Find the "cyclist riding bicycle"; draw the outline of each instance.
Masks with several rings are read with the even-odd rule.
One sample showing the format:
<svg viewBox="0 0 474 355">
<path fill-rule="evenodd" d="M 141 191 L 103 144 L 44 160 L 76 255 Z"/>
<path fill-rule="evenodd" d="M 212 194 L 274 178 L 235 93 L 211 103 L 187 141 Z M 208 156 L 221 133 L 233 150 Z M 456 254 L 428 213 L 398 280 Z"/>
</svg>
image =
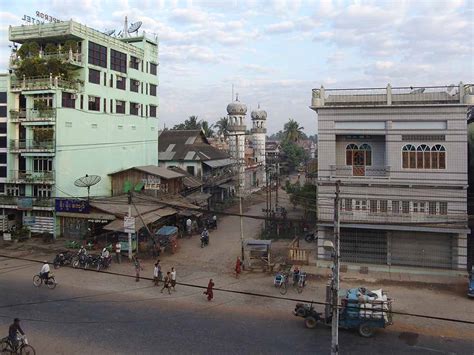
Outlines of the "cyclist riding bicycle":
<svg viewBox="0 0 474 355">
<path fill-rule="evenodd" d="M 22 334 L 20 335 L 25 335 L 25 334 L 20 325 L 20 320 L 21 319 L 15 318 L 13 324 L 10 325 L 9 330 L 9 334 L 8 338 L 11 344 L 13 349 L 17 349 L 19 344 L 18 337 L 18 333 Z"/>
<path fill-rule="evenodd" d="M 44 263 L 40 271 L 40 277 L 44 279 L 44 280 L 48 280 L 49 279 L 50 267 L 47 261 L 44 261 Z"/>
</svg>

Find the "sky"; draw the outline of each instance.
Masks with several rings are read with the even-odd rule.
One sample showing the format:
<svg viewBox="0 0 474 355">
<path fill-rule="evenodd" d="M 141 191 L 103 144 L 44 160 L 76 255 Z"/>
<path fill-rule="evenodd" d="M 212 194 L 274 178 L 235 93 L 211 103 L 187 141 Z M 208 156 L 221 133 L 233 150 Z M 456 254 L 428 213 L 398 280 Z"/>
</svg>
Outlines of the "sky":
<svg viewBox="0 0 474 355">
<path fill-rule="evenodd" d="M 226 115 L 226 106 L 232 99 L 232 85 L 241 102 L 248 106 L 247 127 L 251 126 L 250 111 L 259 105 L 268 112 L 267 125 L 269 134 L 280 130 L 290 117 L 297 120 L 308 135 L 317 132 L 316 114 L 308 108 L 311 101 L 311 89 L 323 85 L 327 88 L 384 87 L 389 83 L 393 86 L 432 86 L 474 82 L 474 0 L 393 0 L 389 1 L 337 0 L 164 0 L 114 1 L 86 0 L 14 1 L 0 0 L 0 71 L 7 70 L 9 54 L 8 25 L 20 25 L 24 14 L 34 16 L 37 10 L 63 20 L 72 19 L 98 30 L 121 29 L 126 14 L 130 22 L 143 21 L 142 29 L 151 34 L 157 34 L 159 39 L 159 107 L 160 127 L 170 127 L 193 115 L 212 123 Z"/>
</svg>

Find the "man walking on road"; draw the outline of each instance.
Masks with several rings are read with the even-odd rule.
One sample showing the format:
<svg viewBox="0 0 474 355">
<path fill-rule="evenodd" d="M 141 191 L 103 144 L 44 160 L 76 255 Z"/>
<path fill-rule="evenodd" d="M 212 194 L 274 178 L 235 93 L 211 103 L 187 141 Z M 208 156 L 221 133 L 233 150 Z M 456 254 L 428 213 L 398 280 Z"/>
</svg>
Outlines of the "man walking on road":
<svg viewBox="0 0 474 355">
<path fill-rule="evenodd" d="M 115 251 L 117 262 L 119 265 L 121 262 L 121 245 L 120 241 L 117 241 L 116 245 L 115 243 Z"/>
<path fill-rule="evenodd" d="M 154 285 L 157 286 L 158 286 L 159 282 L 158 275 L 159 270 L 158 267 L 158 263 L 155 263 L 154 267 L 153 276 Z"/>
<path fill-rule="evenodd" d="M 211 301 L 213 298 L 213 291 L 214 283 L 212 279 L 210 279 L 210 280 L 207 287 L 206 291 L 203 293 L 208 296 L 207 297 L 208 301 Z"/>
<path fill-rule="evenodd" d="M 176 272 L 174 266 L 173 268 L 172 266 L 170 275 L 171 279 L 171 287 L 172 287 L 175 292 L 176 290 L 175 291 L 176 279 Z"/>
<path fill-rule="evenodd" d="M 138 257 L 134 256 L 133 258 L 135 270 L 136 276 L 136 282 L 139 282 L 140 280 L 140 271 L 144 269 L 142 268 L 139 260 Z"/>
<path fill-rule="evenodd" d="M 171 294 L 170 285 L 171 287 L 171 278 L 170 273 L 168 270 L 167 274 L 164 279 L 164 285 L 160 292 L 163 293 L 163 291 L 165 288 L 167 289 L 169 294 Z"/>
</svg>

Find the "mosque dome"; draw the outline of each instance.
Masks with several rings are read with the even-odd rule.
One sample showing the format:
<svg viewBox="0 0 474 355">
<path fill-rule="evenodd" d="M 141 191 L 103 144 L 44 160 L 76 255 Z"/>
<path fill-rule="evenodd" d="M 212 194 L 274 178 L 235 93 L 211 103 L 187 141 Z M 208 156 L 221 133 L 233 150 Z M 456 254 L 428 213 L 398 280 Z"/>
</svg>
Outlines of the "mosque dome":
<svg viewBox="0 0 474 355">
<path fill-rule="evenodd" d="M 239 101 L 237 96 L 236 100 L 235 101 L 230 103 L 227 107 L 227 111 L 229 115 L 246 115 L 247 111 L 247 106 Z"/>
<path fill-rule="evenodd" d="M 266 120 L 267 116 L 267 112 L 266 111 L 259 108 L 258 109 L 251 112 L 251 116 L 252 120 Z"/>
</svg>

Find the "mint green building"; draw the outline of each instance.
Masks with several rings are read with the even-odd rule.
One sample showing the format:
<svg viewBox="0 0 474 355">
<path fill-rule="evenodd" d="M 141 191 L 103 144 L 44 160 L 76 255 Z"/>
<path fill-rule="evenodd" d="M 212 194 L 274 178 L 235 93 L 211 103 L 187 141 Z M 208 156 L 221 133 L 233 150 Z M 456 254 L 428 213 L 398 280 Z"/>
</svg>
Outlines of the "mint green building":
<svg viewBox="0 0 474 355">
<path fill-rule="evenodd" d="M 111 196 L 111 182 L 108 174 L 134 166 L 158 164 L 158 44 L 156 38 L 150 38 L 144 34 L 124 38 L 112 37 L 71 20 L 65 22 L 9 27 L 9 40 L 20 45 L 12 53 L 10 60 L 10 73 L 7 77 L 8 136 L 8 170 L 2 207 L 17 220 L 21 220 L 34 232 L 51 232 L 58 230 L 53 200 L 57 197 L 87 196 L 87 189 L 74 186 L 75 180 L 86 175 L 98 175 L 102 180 L 90 190 L 91 196 Z M 43 63 L 37 71 L 43 74 L 37 77 L 34 62 Z M 44 76 L 44 67 L 56 72 Z"/>
</svg>

